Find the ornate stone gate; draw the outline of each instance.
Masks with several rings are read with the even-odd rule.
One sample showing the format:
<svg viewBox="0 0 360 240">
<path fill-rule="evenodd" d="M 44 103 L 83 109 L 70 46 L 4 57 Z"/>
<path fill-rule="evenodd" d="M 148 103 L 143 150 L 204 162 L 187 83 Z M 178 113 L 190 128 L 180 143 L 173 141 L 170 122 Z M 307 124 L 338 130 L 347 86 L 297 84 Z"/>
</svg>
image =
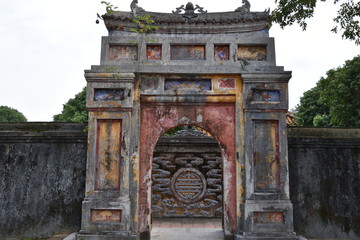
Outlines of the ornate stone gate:
<svg viewBox="0 0 360 240">
<path fill-rule="evenodd" d="M 250 12 L 247 4 L 233 12 L 219 13 L 208 13 L 201 8 L 188 3 L 186 8 L 180 7 L 172 13 L 146 13 L 134 3 L 132 8 L 135 12 L 124 12 L 103 16 L 109 35 L 102 38 L 101 63 L 84 72 L 88 83 L 87 104 L 89 111 L 89 138 L 86 193 L 83 205 L 82 227 L 77 239 L 146 239 L 150 237 L 152 208 L 151 199 L 151 178 L 154 148 L 160 136 L 169 129 L 179 125 L 199 126 L 212 134 L 220 146 L 223 164 L 223 209 L 224 235 L 238 239 L 296 239 L 293 229 L 292 210 L 289 195 L 287 152 L 286 119 L 288 104 L 287 88 L 291 73 L 276 65 L 274 43 L 268 32 L 269 12 Z M 140 27 L 131 19 L 150 14 L 158 28 L 156 32 L 144 34 L 134 33 L 129 29 Z M 178 179 L 185 178 L 185 173 L 178 173 Z M 193 171 L 197 175 L 201 182 L 201 175 Z"/>
</svg>

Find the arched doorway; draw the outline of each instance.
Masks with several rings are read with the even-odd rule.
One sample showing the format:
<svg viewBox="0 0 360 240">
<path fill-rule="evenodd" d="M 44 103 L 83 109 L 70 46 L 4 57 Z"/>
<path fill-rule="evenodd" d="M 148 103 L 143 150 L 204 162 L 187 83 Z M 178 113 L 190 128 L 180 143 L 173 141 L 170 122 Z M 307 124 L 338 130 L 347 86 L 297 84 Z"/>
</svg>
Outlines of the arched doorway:
<svg viewBox="0 0 360 240">
<path fill-rule="evenodd" d="M 233 103 L 213 104 L 209 103 L 205 105 L 188 105 L 172 104 L 174 105 L 144 104 L 141 107 L 141 127 L 140 131 L 141 139 L 140 143 L 142 147 L 140 150 L 140 198 L 139 227 L 142 232 L 151 232 L 152 196 L 152 169 L 154 161 L 153 154 L 160 137 L 170 129 L 180 125 L 191 125 L 199 127 L 211 133 L 216 141 L 219 145 L 219 150 L 222 157 L 221 165 L 223 174 L 222 199 L 223 200 L 222 213 L 217 215 L 223 219 L 223 227 L 225 235 L 230 235 L 235 232 L 236 226 L 236 192 L 235 184 L 236 178 L 235 143 L 235 107 Z M 175 185 L 177 180 L 187 174 L 194 175 L 198 183 L 202 182 L 206 182 L 206 178 L 202 179 L 203 173 L 197 169 L 191 170 L 191 163 L 183 160 L 184 170 L 175 167 L 172 179 L 168 178 L 167 182 L 171 184 L 172 180 Z M 191 202 L 198 197 L 202 200 L 206 192 L 206 189 L 204 193 L 194 194 L 187 199 L 180 192 L 176 198 L 178 202 Z M 191 215 L 190 211 L 176 209 L 184 215 Z M 206 211 L 197 210 L 196 214 L 200 217 Z M 174 188 L 171 192 L 177 192 Z M 155 159 L 155 163 L 159 160 Z M 213 211 L 215 215 L 216 209 Z"/>
<path fill-rule="evenodd" d="M 166 132 L 158 141 L 154 150 L 152 168 L 152 238 L 156 239 L 163 232 L 163 228 L 186 228 L 188 232 L 190 228 L 196 229 L 201 228 L 206 228 L 218 235 L 222 230 L 223 202 L 223 178 L 221 150 L 217 141 L 212 137 L 210 133 L 203 129 L 195 126 L 178 126 Z"/>
</svg>

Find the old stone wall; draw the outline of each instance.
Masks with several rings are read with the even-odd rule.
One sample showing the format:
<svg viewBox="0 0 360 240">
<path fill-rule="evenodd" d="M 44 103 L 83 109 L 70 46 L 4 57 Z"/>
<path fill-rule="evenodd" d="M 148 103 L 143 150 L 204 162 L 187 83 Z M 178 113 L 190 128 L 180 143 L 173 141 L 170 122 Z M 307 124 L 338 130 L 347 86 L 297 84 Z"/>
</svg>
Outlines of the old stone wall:
<svg viewBox="0 0 360 240">
<path fill-rule="evenodd" d="M 308 128 L 290 128 L 288 132 L 290 184 L 291 199 L 294 206 L 294 224 L 296 232 L 309 238 L 343 238 L 360 239 L 360 129 L 340 129 Z"/>
<path fill-rule="evenodd" d="M 41 123 L 29 123 L 13 124 L 0 123 L 0 239 L 13 236 L 24 238 L 47 237 L 57 232 L 64 231 L 76 231 L 80 228 L 81 216 L 81 202 L 84 197 L 85 186 L 86 152 L 86 134 L 83 130 L 87 124 Z"/>
<path fill-rule="evenodd" d="M 86 135 L 83 131 L 86 125 L 82 124 L 47 123 L 34 123 L 8 124 L 0 123 L 0 239 L 11 236 L 24 237 L 45 237 L 57 232 L 68 230 L 75 231 L 80 228 L 81 216 L 81 203 L 84 197 L 85 184 L 86 152 Z M 360 129 L 334 129 L 290 128 L 288 132 L 291 199 L 294 205 L 294 220 L 295 231 L 299 234 L 311 238 L 345 238 L 360 239 Z"/>
</svg>

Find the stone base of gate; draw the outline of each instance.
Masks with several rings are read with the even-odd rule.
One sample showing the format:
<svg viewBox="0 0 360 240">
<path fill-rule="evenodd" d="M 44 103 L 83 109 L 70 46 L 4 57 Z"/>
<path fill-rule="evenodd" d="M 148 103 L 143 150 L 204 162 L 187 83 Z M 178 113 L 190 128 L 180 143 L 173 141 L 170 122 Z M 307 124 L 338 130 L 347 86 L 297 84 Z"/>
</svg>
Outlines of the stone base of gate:
<svg viewBox="0 0 360 240">
<path fill-rule="evenodd" d="M 141 240 L 140 235 L 132 235 L 128 232 L 113 232 L 109 233 L 103 232 L 100 234 L 93 234 L 79 233 L 76 238 L 76 240 Z"/>
<path fill-rule="evenodd" d="M 297 240 L 299 239 L 304 240 L 304 238 L 296 236 L 295 232 L 293 230 L 293 206 L 289 200 L 247 200 L 244 205 L 245 225 L 245 231 L 243 234 L 234 236 L 236 240 Z"/>
<path fill-rule="evenodd" d="M 264 235 L 260 234 L 250 235 L 252 236 L 244 235 L 237 235 L 235 236 L 235 240 L 307 240 L 307 239 L 301 236 L 296 236 L 295 233 L 287 235 L 285 235 L 282 233 L 278 234 L 268 234 Z"/>
<path fill-rule="evenodd" d="M 261 233 L 244 233 L 244 235 L 237 235 L 235 236 L 235 240 L 306 240 L 308 239 L 301 237 L 303 236 L 296 236 L 296 234 L 294 233 L 265 233 L 267 234 Z"/>
</svg>

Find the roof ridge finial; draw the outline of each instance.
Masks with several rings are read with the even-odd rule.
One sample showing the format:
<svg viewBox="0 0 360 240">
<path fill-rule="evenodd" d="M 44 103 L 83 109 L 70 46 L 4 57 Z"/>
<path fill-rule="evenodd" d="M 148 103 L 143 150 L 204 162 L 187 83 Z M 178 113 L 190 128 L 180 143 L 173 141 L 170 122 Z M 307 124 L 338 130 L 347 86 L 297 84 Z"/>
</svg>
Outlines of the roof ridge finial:
<svg viewBox="0 0 360 240">
<path fill-rule="evenodd" d="M 136 13 L 139 12 L 145 12 L 145 11 L 142 7 L 138 6 L 138 0 L 133 0 L 130 5 L 131 11 L 132 12 Z"/>
<path fill-rule="evenodd" d="M 188 2 L 186 5 L 185 9 L 183 4 L 180 7 L 176 8 L 176 11 L 171 11 L 175 14 L 181 14 L 184 10 L 183 17 L 189 19 L 196 18 L 198 13 L 203 13 L 207 13 L 207 10 L 204 10 L 204 8 L 199 6 L 200 5 L 195 5 L 195 8 L 193 4 L 194 3 Z M 199 12 L 197 13 L 194 12 L 197 11 Z"/>
<path fill-rule="evenodd" d="M 250 9 L 251 5 L 249 1 L 247 0 L 242 0 L 242 4 L 243 4 L 242 6 L 237 8 L 235 11 L 236 12 L 238 12 L 242 14 L 250 13 Z"/>
</svg>

